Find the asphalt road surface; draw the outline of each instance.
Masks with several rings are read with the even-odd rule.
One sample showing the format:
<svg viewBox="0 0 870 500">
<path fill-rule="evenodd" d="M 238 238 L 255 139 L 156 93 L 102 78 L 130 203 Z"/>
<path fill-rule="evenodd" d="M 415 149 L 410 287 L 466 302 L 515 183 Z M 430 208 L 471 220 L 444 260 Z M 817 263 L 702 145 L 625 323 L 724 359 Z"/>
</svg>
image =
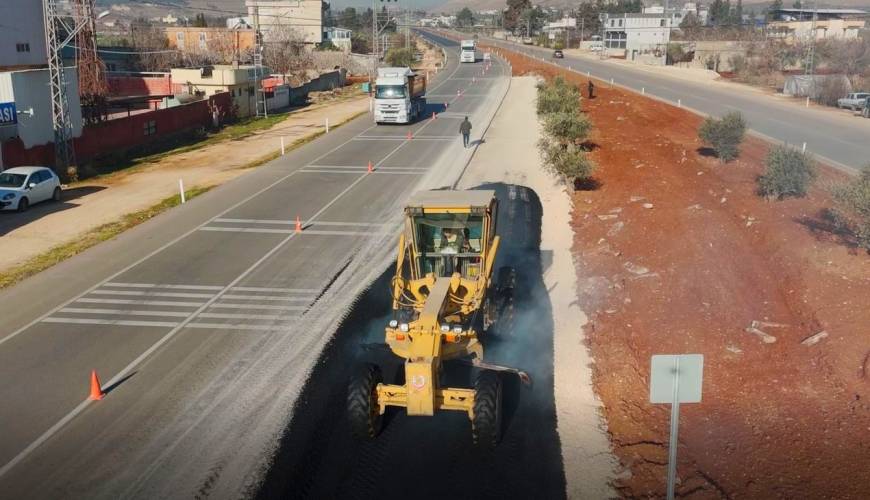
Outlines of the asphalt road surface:
<svg viewBox="0 0 870 500">
<path fill-rule="evenodd" d="M 483 76 L 483 64 L 459 65 L 455 43 L 442 40 L 450 54 L 449 65 L 435 77 L 428 92 L 430 110 L 441 114 L 407 126 L 373 126 L 370 116 L 362 117 L 274 161 L 34 277 L 0 294 L 0 430 L 0 498 L 150 498 L 247 495 L 255 493 L 309 371 L 329 339 L 329 327 L 341 321 L 341 304 L 349 303 L 366 284 L 365 261 L 381 247 L 366 241 L 394 241 L 396 208 L 423 179 L 439 179 L 439 169 L 460 173 L 471 151 L 459 147 L 458 124 L 466 113 L 476 122 L 471 139 L 477 139 L 506 91 L 509 80 L 499 61 Z M 90 369 L 99 371 L 108 395 L 100 402 L 87 401 Z M 304 222 L 304 232 L 294 232 L 296 216 Z M 376 171 L 365 171 L 370 160 Z"/>
<path fill-rule="evenodd" d="M 679 100 L 683 106 L 709 115 L 720 116 L 732 111 L 739 111 L 744 115 L 751 129 L 775 140 L 799 146 L 806 142 L 808 150 L 834 166 L 853 171 L 870 163 L 870 120 L 825 109 L 807 108 L 751 90 L 744 91 L 666 76 L 617 64 L 566 55 L 564 59 L 552 59 L 552 50 L 491 39 L 486 40 L 491 43 L 522 52 L 583 73 L 590 72 L 592 76 L 607 82 L 612 78 L 616 84 L 624 86 L 675 103 Z"/>
<path fill-rule="evenodd" d="M 258 499 L 302 498 L 417 499 L 469 498 L 480 499 L 530 498 L 552 499 L 565 498 L 565 482 L 555 409 L 553 357 L 553 322 L 548 293 L 542 279 L 545 256 L 540 251 L 542 208 L 537 194 L 527 187 L 505 184 L 486 184 L 475 188 L 494 190 L 499 200 L 497 230 L 501 238 L 496 267 L 507 265 L 517 269 L 512 327 L 483 337 L 485 361 L 525 369 L 534 381 L 531 387 L 522 386 L 515 375 L 503 375 L 504 393 L 503 440 L 492 450 L 478 450 L 472 443 L 470 421 L 465 413 L 445 411 L 430 417 L 408 417 L 403 409 L 388 408 L 382 433 L 372 441 L 360 441 L 351 436 L 346 415 L 346 384 L 358 363 L 378 363 L 387 382 L 403 384 L 403 360 L 386 351 L 362 347 L 384 342 L 384 327 L 390 318 L 389 283 L 395 269 L 388 269 L 347 317 L 315 370 L 297 404 L 306 411 L 296 411 Z M 452 387 L 471 387 L 474 373 L 468 368 L 449 362 L 443 365 L 443 384 Z"/>
</svg>

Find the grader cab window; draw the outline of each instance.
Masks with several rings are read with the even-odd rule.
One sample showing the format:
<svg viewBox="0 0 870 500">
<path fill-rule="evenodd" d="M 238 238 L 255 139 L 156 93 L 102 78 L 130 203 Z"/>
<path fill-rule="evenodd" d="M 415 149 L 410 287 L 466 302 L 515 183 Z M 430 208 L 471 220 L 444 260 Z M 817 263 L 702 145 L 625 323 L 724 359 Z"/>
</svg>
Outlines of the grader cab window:
<svg viewBox="0 0 870 500">
<path fill-rule="evenodd" d="M 466 214 L 427 214 L 415 217 L 414 221 L 420 270 L 424 274 L 431 272 L 440 277 L 450 276 L 456 271 L 466 278 L 477 278 L 481 269 L 481 255 L 484 238 L 482 216 Z"/>
</svg>

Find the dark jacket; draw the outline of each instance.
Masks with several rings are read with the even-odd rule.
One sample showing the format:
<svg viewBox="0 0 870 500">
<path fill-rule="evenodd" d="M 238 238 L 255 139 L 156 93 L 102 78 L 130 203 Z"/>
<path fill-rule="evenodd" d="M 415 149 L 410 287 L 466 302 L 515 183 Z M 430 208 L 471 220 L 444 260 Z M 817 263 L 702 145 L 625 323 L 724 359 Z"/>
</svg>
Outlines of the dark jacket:
<svg viewBox="0 0 870 500">
<path fill-rule="evenodd" d="M 464 135 L 469 134 L 472 128 L 471 122 L 466 119 L 461 123 L 460 128 L 460 133 Z"/>
</svg>

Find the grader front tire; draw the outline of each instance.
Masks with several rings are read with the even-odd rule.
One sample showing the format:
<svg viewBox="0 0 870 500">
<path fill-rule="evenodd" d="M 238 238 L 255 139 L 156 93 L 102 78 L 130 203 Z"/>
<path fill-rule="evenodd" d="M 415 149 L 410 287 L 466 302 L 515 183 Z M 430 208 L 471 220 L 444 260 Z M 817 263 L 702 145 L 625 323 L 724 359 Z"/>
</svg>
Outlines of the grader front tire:
<svg viewBox="0 0 870 500">
<path fill-rule="evenodd" d="M 497 372 L 487 370 L 479 373 L 475 382 L 474 417 L 472 421 L 472 435 L 474 444 L 483 449 L 490 449 L 495 447 L 501 439 L 502 417 L 502 388 L 501 381 Z"/>
<path fill-rule="evenodd" d="M 381 431 L 383 420 L 377 401 L 377 385 L 383 382 L 383 377 L 380 368 L 373 364 L 363 364 L 351 379 L 348 390 L 347 408 L 351 431 L 356 438 L 366 440 L 375 438 Z"/>
</svg>

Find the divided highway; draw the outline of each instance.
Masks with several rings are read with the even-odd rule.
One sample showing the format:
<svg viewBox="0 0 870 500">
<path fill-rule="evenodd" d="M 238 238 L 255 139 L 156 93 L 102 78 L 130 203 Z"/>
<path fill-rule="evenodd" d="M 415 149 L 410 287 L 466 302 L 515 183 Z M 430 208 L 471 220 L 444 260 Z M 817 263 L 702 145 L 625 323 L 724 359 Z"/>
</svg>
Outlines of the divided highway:
<svg viewBox="0 0 870 500">
<path fill-rule="evenodd" d="M 359 291 L 384 269 L 380 256 L 392 254 L 401 201 L 419 186 L 434 187 L 452 184 L 472 152 L 461 147 L 457 125 L 468 114 L 474 123 L 473 139 L 479 138 L 507 89 L 509 78 L 499 60 L 482 76 L 483 64 L 459 65 L 455 43 L 439 38 L 449 54 L 449 63 L 430 84 L 427 116 L 438 115 L 407 126 L 374 126 L 366 115 L 246 175 L 26 281 L 0 294 L 0 430 L 0 498 L 148 498 L 249 495 L 256 491 L 298 394 L 334 327 Z M 90 369 L 98 369 L 108 394 L 100 403 L 87 401 Z M 303 220 L 304 232 L 295 232 L 295 218 Z M 366 172 L 370 160 L 376 171 Z"/>
<path fill-rule="evenodd" d="M 753 130 L 772 139 L 799 146 L 806 141 L 808 150 L 838 167 L 854 171 L 870 162 L 870 120 L 850 116 L 824 109 L 807 108 L 749 89 L 745 91 L 657 74 L 650 71 L 566 54 L 564 59 L 552 59 L 552 50 L 528 46 L 487 38 L 489 43 L 527 54 L 583 73 L 590 72 L 593 77 L 606 81 L 613 79 L 615 83 L 640 92 L 643 88 L 647 94 L 675 103 L 681 101 L 682 105 L 709 115 L 720 116 L 732 111 L 741 111 Z"/>
</svg>

